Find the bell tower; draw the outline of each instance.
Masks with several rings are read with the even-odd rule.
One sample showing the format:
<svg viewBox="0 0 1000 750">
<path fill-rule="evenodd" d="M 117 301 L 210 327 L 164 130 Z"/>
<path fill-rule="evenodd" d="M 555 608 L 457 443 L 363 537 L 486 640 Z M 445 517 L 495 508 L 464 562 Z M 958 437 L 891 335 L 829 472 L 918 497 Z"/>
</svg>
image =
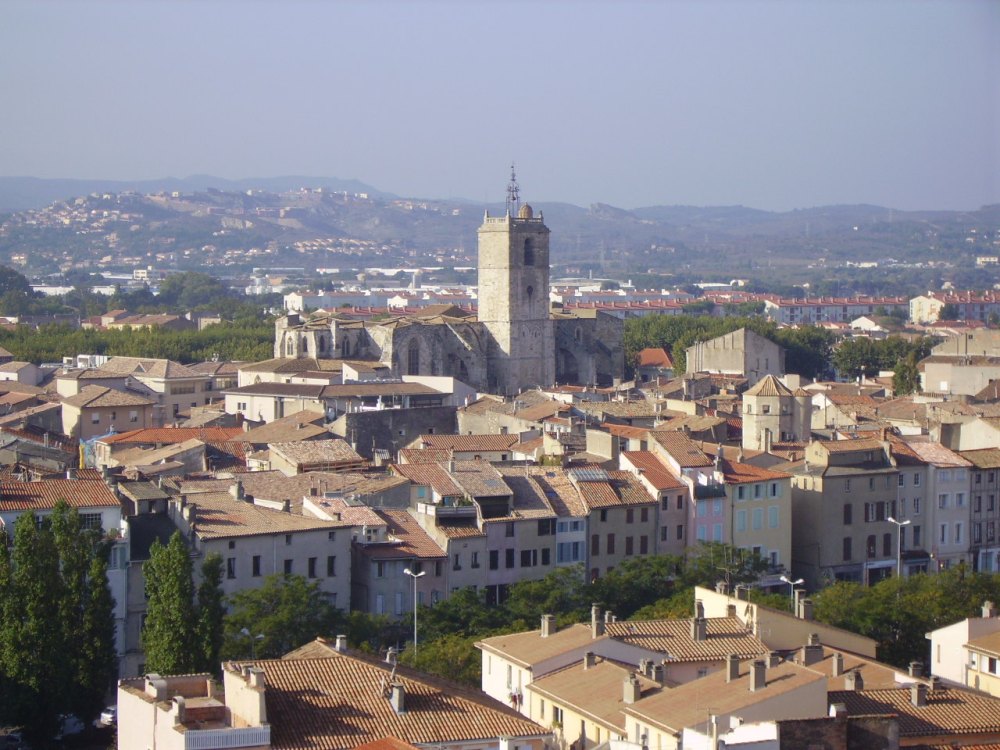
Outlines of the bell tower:
<svg viewBox="0 0 1000 750">
<path fill-rule="evenodd" d="M 554 381 L 554 337 L 549 304 L 549 229 L 545 226 L 541 212 L 536 217 L 530 205 L 520 203 L 519 190 L 512 165 L 504 217 L 491 217 L 487 211 L 478 232 L 478 319 L 490 333 L 493 344 L 488 369 L 489 391 L 511 396 L 526 388 L 551 385 Z"/>
</svg>

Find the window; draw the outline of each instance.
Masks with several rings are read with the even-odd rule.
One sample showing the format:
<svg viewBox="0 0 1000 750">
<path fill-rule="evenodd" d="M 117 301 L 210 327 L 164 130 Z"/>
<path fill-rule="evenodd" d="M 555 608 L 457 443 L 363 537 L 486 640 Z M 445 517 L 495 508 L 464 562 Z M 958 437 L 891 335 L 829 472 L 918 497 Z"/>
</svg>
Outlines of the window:
<svg viewBox="0 0 1000 750">
<path fill-rule="evenodd" d="M 381 578 L 385 576 L 386 566 L 385 561 L 376 561 L 375 568 L 375 578 Z"/>
<path fill-rule="evenodd" d="M 284 538 L 284 542 L 286 546 L 290 546 L 292 543 L 292 535 L 290 534 L 286 534 Z"/>
<path fill-rule="evenodd" d="M 514 537 L 514 522 L 507 522 L 505 525 L 505 535 L 508 539 Z"/>
<path fill-rule="evenodd" d="M 101 513 L 82 513 L 79 515 L 80 525 L 81 529 L 88 530 L 98 530 L 102 528 L 102 520 Z"/>
<path fill-rule="evenodd" d="M 336 537 L 336 532 L 334 531 L 329 531 L 328 534 L 328 540 L 330 541 L 334 541 Z"/>
<path fill-rule="evenodd" d="M 869 489 L 870 491 L 875 489 L 875 478 L 873 477 L 869 477 L 868 484 L 869 482 Z"/>
<path fill-rule="evenodd" d="M 670 528 L 666 526 L 662 526 L 660 530 L 660 541 L 665 543 L 668 539 L 668 528 Z"/>
<path fill-rule="evenodd" d="M 336 556 L 327 556 L 326 563 L 326 573 L 327 577 L 336 577 Z"/>
<path fill-rule="evenodd" d="M 779 496 L 779 486 L 777 482 L 772 482 L 770 486 L 770 497 L 774 498 Z"/>
<path fill-rule="evenodd" d="M 945 493 L 939 494 L 938 501 L 938 507 L 941 509 L 946 508 L 948 503 L 948 495 Z"/>
<path fill-rule="evenodd" d="M 676 510 L 684 510 L 684 495 L 678 495 L 676 499 Z"/>
<path fill-rule="evenodd" d="M 713 541 L 720 542 L 722 541 L 722 525 L 717 523 L 713 525 Z"/>
<path fill-rule="evenodd" d="M 316 570 L 317 557 L 310 557 L 307 561 L 307 578 L 316 578 L 317 575 Z"/>
<path fill-rule="evenodd" d="M 842 544 L 842 559 L 845 561 L 850 561 L 852 558 L 852 541 L 851 537 L 844 537 Z"/>
<path fill-rule="evenodd" d="M 905 476 L 902 472 L 898 476 L 897 480 L 898 486 L 902 487 L 905 486 Z"/>
<path fill-rule="evenodd" d="M 974 512 L 979 513 L 982 511 L 982 495 L 976 495 L 974 502 Z"/>
<path fill-rule="evenodd" d="M 745 532 L 747 527 L 747 516 L 745 510 L 740 510 L 736 512 L 736 516 L 735 521 L 736 531 L 741 532 Z"/>
<path fill-rule="evenodd" d="M 634 554 L 633 541 L 633 536 L 625 536 L 625 555 L 630 556 Z"/>
<path fill-rule="evenodd" d="M 987 541 L 993 541 L 995 537 L 995 521 L 988 521 L 986 525 L 986 537 Z"/>
<path fill-rule="evenodd" d="M 505 552 L 505 567 L 509 569 L 515 567 L 515 549 L 506 549 Z"/>
<path fill-rule="evenodd" d="M 403 610 L 403 592 L 396 592 L 394 599 L 394 614 L 398 616 L 402 614 Z"/>
<path fill-rule="evenodd" d="M 916 486 L 920 486 L 920 477 L 919 473 L 914 473 L 913 478 L 913 485 Z"/>
<path fill-rule="evenodd" d="M 918 497 L 913 498 L 913 511 L 914 515 L 919 515 L 921 512 L 921 505 L 919 496 Z"/>
<path fill-rule="evenodd" d="M 634 522 L 634 511 L 631 507 L 626 510 L 626 523 L 631 524 Z"/>
<path fill-rule="evenodd" d="M 974 523 L 972 526 L 973 538 L 973 542 L 977 544 L 981 543 L 982 535 L 982 523 Z"/>
<path fill-rule="evenodd" d="M 737 500 L 745 500 L 745 486 L 741 485 L 737 487 Z"/>
<path fill-rule="evenodd" d="M 753 494 L 755 499 L 759 499 L 762 495 L 762 486 L 759 484 L 754 484 L 753 489 Z"/>
<path fill-rule="evenodd" d="M 947 524 L 941 524 L 939 528 L 939 539 L 940 543 L 947 543 Z"/>
<path fill-rule="evenodd" d="M 479 555 L 479 551 L 471 551 L 471 560 L 470 564 L 471 568 L 476 569 L 480 568 Z"/>
<path fill-rule="evenodd" d="M 524 242 L 524 252 L 523 257 L 525 266 L 535 266 L 535 251 L 532 239 L 527 237 Z"/>
<path fill-rule="evenodd" d="M 138 422 L 138 411 L 134 410 L 130 410 L 128 413 L 129 422 L 134 423 Z"/>
<path fill-rule="evenodd" d="M 849 479 L 845 479 L 844 484 L 844 491 L 846 492 L 850 492 L 851 490 L 851 480 Z"/>
<path fill-rule="evenodd" d="M 987 507 L 987 511 L 992 512 L 995 508 L 995 495 L 991 494 L 988 497 Z"/>
<path fill-rule="evenodd" d="M 615 535 L 612 533 L 607 535 L 607 542 L 606 546 L 607 554 L 611 555 L 615 554 Z"/>
<path fill-rule="evenodd" d="M 779 527 L 779 510 L 778 506 L 769 506 L 768 511 L 768 524 L 769 528 L 775 529 Z"/>
<path fill-rule="evenodd" d="M 520 567 L 525 568 L 537 565 L 537 550 L 522 550 L 521 553 Z"/>
<path fill-rule="evenodd" d="M 226 559 L 226 575 L 227 579 L 236 579 L 236 557 L 231 557 Z"/>
<path fill-rule="evenodd" d="M 759 508 L 755 508 L 752 513 L 752 526 L 753 530 L 758 530 L 762 529 L 763 525 L 763 509 Z"/>
<path fill-rule="evenodd" d="M 921 527 L 916 524 L 913 528 L 913 546 L 920 546 L 921 542 Z"/>
<path fill-rule="evenodd" d="M 285 575 L 293 575 L 293 559 L 284 559 L 283 564 L 283 571 Z"/>
<path fill-rule="evenodd" d="M 607 522 L 607 516 L 608 512 L 607 509 L 602 509 L 600 512 L 600 521 L 603 522 Z"/>
<path fill-rule="evenodd" d="M 712 511 L 713 515 L 717 515 L 721 514 L 722 510 L 722 501 L 717 499 L 718 500 L 713 500 Z"/>
<path fill-rule="evenodd" d="M 892 554 L 891 537 L 891 533 L 883 533 L 883 550 L 882 554 L 885 558 Z"/>
<path fill-rule="evenodd" d="M 648 523 L 649 508 L 643 507 L 640 511 L 640 521 L 643 523 Z"/>
<path fill-rule="evenodd" d="M 683 540 L 683 531 L 684 527 L 681 523 L 676 526 L 676 540 Z"/>
<path fill-rule="evenodd" d="M 877 544 L 876 535 L 872 534 L 873 535 L 868 535 L 866 542 L 866 556 L 870 559 L 875 557 L 877 553 Z"/>
<path fill-rule="evenodd" d="M 376 596 L 375 614 L 384 614 L 385 612 L 384 594 L 378 593 Z"/>
<path fill-rule="evenodd" d="M 460 558 L 460 553 L 455 553 L 453 557 L 453 570 L 458 571 L 462 569 Z"/>
<path fill-rule="evenodd" d="M 770 412 L 770 405 L 766 404 L 765 403 L 762 407 L 762 413 L 765 414 L 769 414 Z"/>
<path fill-rule="evenodd" d="M 551 559 L 551 552 L 550 548 L 546 547 L 541 549 L 541 563 L 544 567 L 550 565 Z"/>
<path fill-rule="evenodd" d="M 600 534 L 593 534 L 591 538 L 591 550 L 590 552 L 591 556 L 598 556 L 600 553 L 600 542 L 599 544 Z"/>
<path fill-rule="evenodd" d="M 959 492 L 955 494 L 956 502 L 956 507 L 964 507 L 965 503 L 965 493 Z"/>
<path fill-rule="evenodd" d="M 844 525 L 852 525 L 853 507 L 851 503 L 845 503 L 843 507 L 843 521 Z"/>
<path fill-rule="evenodd" d="M 489 570 L 499 570 L 499 550 L 489 550 Z"/>
<path fill-rule="evenodd" d="M 555 519 L 543 519 L 538 521 L 537 536 L 543 536 L 555 534 Z"/>
<path fill-rule="evenodd" d="M 254 555 L 252 558 L 252 577 L 261 577 L 261 555 Z"/>
<path fill-rule="evenodd" d="M 961 522 L 956 522 L 954 526 L 954 542 L 957 544 L 962 543 L 962 539 L 963 525 Z"/>
<path fill-rule="evenodd" d="M 435 568 L 435 574 L 434 572 L 435 577 L 441 577 L 443 570 L 443 565 L 444 561 L 438 560 L 434 562 Z"/>
<path fill-rule="evenodd" d="M 91 424 L 99 424 L 101 420 L 100 413 L 94 411 L 91 415 Z"/>
</svg>

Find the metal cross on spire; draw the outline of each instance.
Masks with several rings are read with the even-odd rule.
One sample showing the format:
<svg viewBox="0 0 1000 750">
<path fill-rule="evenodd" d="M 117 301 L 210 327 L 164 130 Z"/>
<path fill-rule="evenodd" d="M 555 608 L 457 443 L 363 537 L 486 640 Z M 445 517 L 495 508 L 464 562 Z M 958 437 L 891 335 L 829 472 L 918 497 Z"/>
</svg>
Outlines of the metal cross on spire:
<svg viewBox="0 0 1000 750">
<path fill-rule="evenodd" d="M 508 216 L 517 216 L 519 209 L 519 188 L 517 183 L 514 164 L 512 162 L 510 181 L 507 188 L 506 195 L 506 212 Z"/>
</svg>

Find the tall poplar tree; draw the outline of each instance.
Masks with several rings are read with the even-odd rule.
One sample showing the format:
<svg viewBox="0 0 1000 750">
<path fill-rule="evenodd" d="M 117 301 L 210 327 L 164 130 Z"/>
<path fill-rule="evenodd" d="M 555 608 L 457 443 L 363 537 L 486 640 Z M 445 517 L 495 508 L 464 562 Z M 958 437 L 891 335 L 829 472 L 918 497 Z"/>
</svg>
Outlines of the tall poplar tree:
<svg viewBox="0 0 1000 750">
<path fill-rule="evenodd" d="M 224 597 L 222 590 L 223 560 L 219 554 L 210 554 L 205 559 L 201 568 L 202 581 L 198 588 L 198 617 L 196 638 L 199 658 L 198 671 L 218 672 L 220 666 L 220 654 L 223 642 L 223 622 L 226 612 Z"/>
<path fill-rule="evenodd" d="M 166 547 L 155 540 L 150 549 L 150 556 L 143 569 L 146 592 L 148 597 L 146 618 L 142 633 L 142 641 L 146 656 L 146 671 L 164 674 L 182 674 L 194 671 L 198 665 L 195 635 L 197 622 L 193 596 L 192 563 L 189 552 L 179 532 L 175 532 Z"/>
</svg>

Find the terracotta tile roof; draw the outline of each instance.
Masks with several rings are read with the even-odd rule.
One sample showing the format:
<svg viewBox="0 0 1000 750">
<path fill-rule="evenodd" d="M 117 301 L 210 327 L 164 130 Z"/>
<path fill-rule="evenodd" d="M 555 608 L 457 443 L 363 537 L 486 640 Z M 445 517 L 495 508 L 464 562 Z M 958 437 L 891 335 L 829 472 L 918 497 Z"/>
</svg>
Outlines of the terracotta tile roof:
<svg viewBox="0 0 1000 750">
<path fill-rule="evenodd" d="M 654 694 L 624 708 L 626 715 L 638 717 L 652 725 L 673 733 L 706 721 L 710 713 L 720 715 L 737 713 L 742 709 L 760 701 L 772 699 L 825 678 L 819 673 L 792 663 L 785 662 L 766 670 L 766 686 L 757 692 L 749 691 L 749 663 L 740 664 L 739 678 L 727 683 L 725 669 L 714 671 L 703 677 Z"/>
<path fill-rule="evenodd" d="M 358 454 L 347 441 L 339 438 L 321 440 L 269 443 L 269 450 L 293 464 L 320 464 L 341 465 L 365 463 L 365 459 Z"/>
<path fill-rule="evenodd" d="M 399 395 L 443 395 L 442 391 L 421 383 L 411 382 L 361 382 L 339 385 L 323 385 L 321 394 L 322 398 L 338 398 L 386 396 Z"/>
<path fill-rule="evenodd" d="M 435 492 L 443 497 L 463 496 L 462 489 L 453 481 L 450 474 L 441 464 L 422 463 L 420 464 L 393 464 L 391 468 L 392 472 L 406 478 L 414 484 L 428 486 L 432 488 Z"/>
<path fill-rule="evenodd" d="M 719 464 L 726 484 L 736 484 L 753 483 L 765 481 L 775 481 L 790 478 L 790 474 L 771 470 L 745 463 L 722 459 Z"/>
<path fill-rule="evenodd" d="M 971 640 L 966 645 L 975 649 L 987 652 L 996 656 L 1000 656 L 1000 630 Z"/>
<path fill-rule="evenodd" d="M 98 369 L 110 374 L 128 374 L 140 378 L 144 377 L 157 378 L 200 378 L 202 375 L 179 363 L 168 359 L 161 359 L 125 357 L 113 357 Z"/>
<path fill-rule="evenodd" d="M 473 498 L 481 497 L 512 496 L 512 490 L 507 486 L 498 470 L 486 461 L 479 460 L 477 461 L 454 461 L 454 471 L 449 472 L 451 479 L 456 484 L 466 493 Z"/>
<path fill-rule="evenodd" d="M 515 412 L 516 417 L 524 420 L 536 422 L 541 421 L 558 414 L 571 412 L 571 407 L 567 404 L 554 400 L 536 404 L 520 409 Z"/>
<path fill-rule="evenodd" d="M 136 406 L 138 407 L 151 405 L 155 403 L 149 399 L 102 386 L 90 385 L 85 387 L 76 395 L 63 399 L 64 404 L 81 408 L 120 407 Z"/>
<path fill-rule="evenodd" d="M 857 439 L 822 441 L 818 441 L 825 450 L 830 453 L 838 453 L 858 451 L 881 451 L 883 447 L 880 440 L 869 438 L 857 438 Z"/>
<path fill-rule="evenodd" d="M 191 439 L 178 443 L 172 443 L 156 448 L 148 449 L 144 447 L 130 447 L 115 454 L 114 459 L 115 463 L 120 466 L 147 466 L 172 460 L 176 457 L 189 451 L 194 451 L 204 456 L 205 443 L 195 439 Z"/>
<path fill-rule="evenodd" d="M 987 469 L 1000 468 L 1000 448 L 988 448 L 985 449 L 961 451 L 960 455 L 978 469 Z"/>
<path fill-rule="evenodd" d="M 376 496 L 380 493 L 407 484 L 407 479 L 378 473 L 342 472 L 310 472 L 289 477 L 277 471 L 262 471 L 241 474 L 238 478 L 246 494 L 258 499 L 274 502 L 288 500 L 301 503 L 302 496 L 311 496 L 315 499 L 330 493 L 360 496 Z M 203 492 L 227 492 L 237 479 L 185 480 L 175 481 L 179 492 L 188 496 Z"/>
<path fill-rule="evenodd" d="M 257 667 L 263 669 L 267 686 L 265 693 L 266 707 L 274 750 L 335 750 L 354 747 L 369 739 L 392 736 L 417 745 L 496 740 L 500 735 L 515 738 L 548 736 L 549 732 L 501 703 L 460 685 L 425 675 L 400 665 L 396 667 L 395 678 L 404 688 L 406 709 L 399 714 L 394 711 L 381 686 L 388 683 L 391 666 L 375 658 L 354 654 L 341 654 L 327 647 L 327 658 L 296 658 L 295 652 L 280 660 L 255 662 Z"/>
<path fill-rule="evenodd" d="M 940 735 L 964 735 L 984 733 L 994 734 L 1000 731 L 1000 699 L 986 694 L 955 688 L 941 688 L 927 692 L 927 706 L 915 707 L 911 702 L 911 690 L 906 688 L 853 691 L 830 691 L 828 698 L 829 703 L 844 703 L 849 716 L 860 715 L 898 715 L 900 738 Z"/>
<path fill-rule="evenodd" d="M 101 437 L 97 442 L 109 445 L 119 445 L 125 443 L 137 443 L 166 444 L 183 442 L 189 439 L 198 439 L 205 443 L 214 442 L 227 442 L 244 433 L 241 427 L 209 427 L 199 428 L 165 427 L 140 429 Z"/>
<path fill-rule="evenodd" d="M 680 489 L 687 488 L 681 481 L 670 472 L 668 467 L 660 461 L 656 455 L 648 451 L 629 451 L 621 454 L 639 470 L 641 475 L 657 490 Z"/>
<path fill-rule="evenodd" d="M 689 662 L 694 661 L 717 661 L 735 653 L 743 659 L 768 654 L 768 648 L 762 641 L 747 632 L 746 626 L 736 617 L 718 618 L 707 618 L 707 638 L 703 641 L 696 641 L 691 636 L 692 621 L 688 619 L 613 622 L 606 624 L 606 631 L 609 637 L 631 645 L 663 653 L 667 661 Z"/>
<path fill-rule="evenodd" d="M 334 371 L 341 371 L 344 360 L 320 360 L 313 358 L 294 359 L 284 358 L 274 358 L 259 362 L 242 364 L 239 368 L 239 372 L 290 373 L 313 370 Z"/>
<path fill-rule="evenodd" d="M 419 436 L 420 447 L 427 449 L 466 452 L 507 451 L 520 440 L 517 434 L 502 435 L 493 434 L 453 435 L 427 434 Z"/>
<path fill-rule="evenodd" d="M 107 485 L 96 476 L 96 472 L 90 472 L 89 476 L 80 471 L 75 480 L 59 479 L 48 479 L 36 482 L 4 481 L 0 482 L 0 511 L 33 511 L 52 510 L 57 501 L 64 500 L 73 508 L 119 507 L 120 502 Z"/>
<path fill-rule="evenodd" d="M 792 391 L 777 378 L 772 374 L 767 374 L 755 385 L 744 393 L 744 396 L 761 396 L 766 397 L 793 396 Z"/>
<path fill-rule="evenodd" d="M 654 403 L 646 400 L 641 401 L 619 402 L 581 402 L 575 405 L 578 410 L 589 414 L 610 416 L 620 418 L 653 418 L 660 415 Z"/>
<path fill-rule="evenodd" d="M 654 498 L 648 494 L 638 478 L 630 472 L 617 470 L 607 470 L 608 481 L 579 481 L 575 482 L 581 498 L 589 509 L 595 509 L 619 506 L 650 504 L 655 502 Z"/>
<path fill-rule="evenodd" d="M 399 450 L 399 458 L 402 463 L 410 464 L 425 463 L 434 463 L 445 462 L 452 457 L 451 451 L 447 449 L 434 449 L 404 448 Z"/>
<path fill-rule="evenodd" d="M 545 496 L 547 501 L 558 517 L 582 517 L 589 514 L 589 510 L 576 487 L 566 474 L 564 469 L 557 467 L 529 467 L 529 472 L 533 480 Z"/>
<path fill-rule="evenodd" d="M 423 529 L 409 511 L 402 509 L 396 510 L 380 509 L 375 511 L 386 525 L 392 541 L 385 543 L 359 545 L 358 549 L 361 554 L 372 559 L 389 559 L 410 558 L 433 559 L 446 557 L 446 553 Z"/>
<path fill-rule="evenodd" d="M 322 426 L 325 421 L 324 413 L 304 410 L 250 429 L 239 436 L 235 436 L 234 440 L 262 445 L 274 442 L 279 442 L 310 439 L 319 435 L 331 434 Z"/>
<path fill-rule="evenodd" d="M 505 483 L 513 492 L 513 506 L 514 516 L 504 520 L 521 519 L 533 519 L 552 518 L 556 515 L 543 490 L 529 473 L 525 472 L 523 467 L 509 467 L 499 469 Z M 493 521 L 502 519 L 489 519 Z"/>
<path fill-rule="evenodd" d="M 522 667 L 527 668 L 566 652 L 585 647 L 598 641 L 605 640 L 608 636 L 593 637 L 590 625 L 578 623 L 556 631 L 543 639 L 541 629 L 485 638 L 475 644 L 478 649 L 496 654 Z"/>
<path fill-rule="evenodd" d="M 325 514 L 329 517 L 355 527 L 369 526 L 378 527 L 385 525 L 385 520 L 373 508 L 355 501 L 350 502 L 343 497 L 312 497 L 308 499 L 320 513 Z M 291 505 L 292 512 L 301 512 L 306 502 L 302 500 Z M 305 515 L 323 517 L 317 513 L 309 512 Z"/>
<path fill-rule="evenodd" d="M 486 536 L 485 532 L 481 531 L 478 527 L 465 525 L 452 525 L 441 523 L 437 528 L 444 536 L 450 539 L 475 538 Z"/>
<path fill-rule="evenodd" d="M 968 467 L 973 465 L 959 454 L 936 442 L 906 441 L 911 449 L 915 453 L 926 463 L 941 467 Z"/>
<path fill-rule="evenodd" d="M 823 646 L 823 656 L 821 660 L 808 665 L 810 669 L 826 675 L 828 679 L 828 690 L 834 691 L 848 689 L 846 683 L 846 673 L 851 672 L 859 673 L 866 689 L 894 688 L 900 685 L 896 677 L 906 675 L 905 671 L 901 672 L 892 666 L 859 656 L 850 652 L 842 651 Z M 838 676 L 833 676 L 834 655 L 840 653 L 843 663 L 843 672 Z M 794 660 L 800 661 L 801 650 Z M 905 681 L 910 682 L 914 679 L 906 676 Z"/>
<path fill-rule="evenodd" d="M 346 521 L 328 521 L 289 512 L 275 510 L 249 502 L 237 500 L 227 492 L 214 493 L 202 493 L 189 497 L 187 507 L 195 506 L 196 534 L 203 539 L 256 536 L 348 527 L 352 525 Z"/>
<path fill-rule="evenodd" d="M 662 348 L 645 348 L 638 353 L 637 364 L 638 367 L 653 367 L 672 368 L 673 364 L 668 353 Z"/>
<path fill-rule="evenodd" d="M 622 734 L 626 734 L 626 722 L 623 684 L 636 669 L 602 657 L 595 657 L 593 665 L 585 668 L 582 659 L 569 666 L 536 679 L 528 684 L 527 690 L 582 715 L 593 719 L 607 728 L 613 728 Z M 640 685 L 641 696 L 648 696 L 663 689 L 659 684 L 641 675 L 636 675 Z"/>
<path fill-rule="evenodd" d="M 669 455 L 683 468 L 694 468 L 711 466 L 712 462 L 684 432 L 664 431 L 650 432 L 651 437 L 666 450 Z"/>
<path fill-rule="evenodd" d="M 415 746 L 393 737 L 385 737 L 374 741 L 369 742 L 356 746 L 354 750 L 419 750 Z"/>
<path fill-rule="evenodd" d="M 628 425 L 621 425 L 605 422 L 600 425 L 602 430 L 616 436 L 640 440 L 647 439 L 650 428 L 636 427 Z"/>
</svg>

